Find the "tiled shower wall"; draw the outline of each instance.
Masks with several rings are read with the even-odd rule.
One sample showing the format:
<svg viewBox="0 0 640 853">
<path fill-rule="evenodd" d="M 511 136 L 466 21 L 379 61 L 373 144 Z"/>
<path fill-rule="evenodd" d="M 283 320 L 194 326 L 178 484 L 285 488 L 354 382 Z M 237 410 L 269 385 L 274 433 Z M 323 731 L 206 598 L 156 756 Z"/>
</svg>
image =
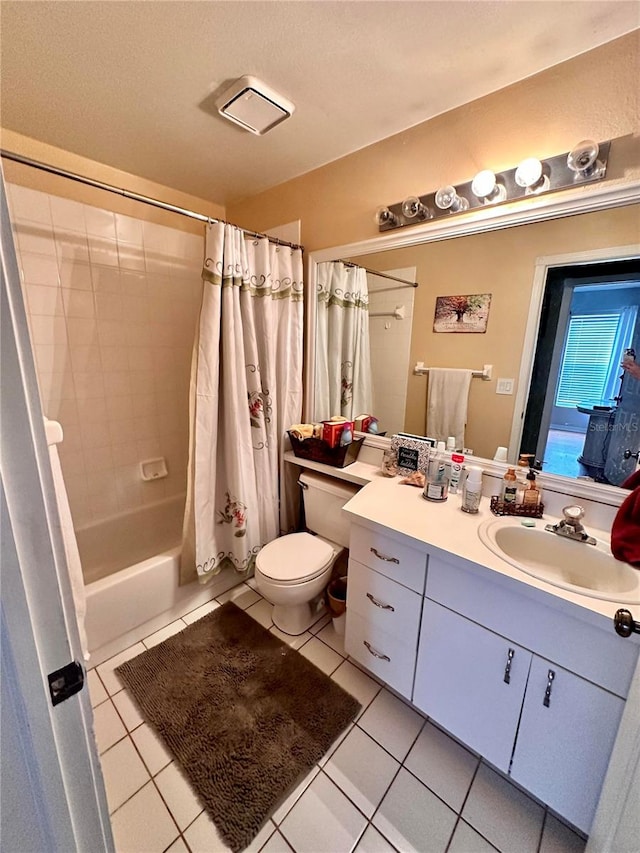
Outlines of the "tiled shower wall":
<svg viewBox="0 0 640 853">
<path fill-rule="evenodd" d="M 188 443 L 188 396 L 191 353 L 200 300 L 204 238 L 19 186 L 8 185 L 8 198 L 44 414 L 62 424 L 65 437 L 59 451 L 75 528 L 185 492 Z M 147 482 L 141 479 L 140 461 L 164 455 L 169 473 L 168 478 Z"/>
</svg>

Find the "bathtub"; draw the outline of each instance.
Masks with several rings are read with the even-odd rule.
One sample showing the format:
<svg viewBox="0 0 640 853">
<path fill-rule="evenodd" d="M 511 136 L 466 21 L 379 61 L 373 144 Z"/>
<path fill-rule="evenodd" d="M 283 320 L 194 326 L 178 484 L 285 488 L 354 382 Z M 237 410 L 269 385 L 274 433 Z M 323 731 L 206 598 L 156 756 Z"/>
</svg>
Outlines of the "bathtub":
<svg viewBox="0 0 640 853">
<path fill-rule="evenodd" d="M 205 586 L 194 582 L 182 587 L 178 585 L 181 532 L 184 507 L 184 495 L 175 497 L 77 529 L 76 534 L 84 574 L 87 605 L 85 623 L 91 660 L 89 665 L 96 665 L 237 584 L 242 578 L 232 570 L 224 570 Z"/>
</svg>

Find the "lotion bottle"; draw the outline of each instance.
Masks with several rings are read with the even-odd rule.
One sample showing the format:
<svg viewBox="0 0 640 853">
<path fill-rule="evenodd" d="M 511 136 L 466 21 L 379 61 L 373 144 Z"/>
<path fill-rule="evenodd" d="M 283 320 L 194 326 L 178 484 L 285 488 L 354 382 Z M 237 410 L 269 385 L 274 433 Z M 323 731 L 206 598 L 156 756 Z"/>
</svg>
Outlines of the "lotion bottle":
<svg viewBox="0 0 640 853">
<path fill-rule="evenodd" d="M 501 492 L 501 500 L 505 503 L 516 503 L 518 483 L 514 467 L 509 467 L 503 478 Z"/>
<path fill-rule="evenodd" d="M 465 513 L 478 513 L 482 492 L 482 469 L 476 466 L 469 466 L 466 479 L 464 482 L 463 488 L 461 508 Z"/>
</svg>

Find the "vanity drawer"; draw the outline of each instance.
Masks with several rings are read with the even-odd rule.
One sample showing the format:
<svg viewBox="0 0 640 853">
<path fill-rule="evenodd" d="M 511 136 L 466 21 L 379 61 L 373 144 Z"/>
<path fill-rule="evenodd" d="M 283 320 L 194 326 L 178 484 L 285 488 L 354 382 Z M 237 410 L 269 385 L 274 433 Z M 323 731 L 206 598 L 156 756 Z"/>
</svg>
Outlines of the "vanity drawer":
<svg viewBox="0 0 640 853">
<path fill-rule="evenodd" d="M 347 607 L 350 612 L 354 611 L 367 620 L 369 624 L 404 642 L 416 645 L 423 599 L 421 595 L 350 558 L 348 579 Z"/>
<path fill-rule="evenodd" d="M 391 687 L 407 698 L 411 699 L 416 658 L 415 644 L 410 646 L 376 628 L 367 620 L 352 610 L 347 612 L 345 639 L 345 648 L 348 654 Z"/>
<path fill-rule="evenodd" d="M 349 551 L 351 557 L 366 566 L 372 568 L 395 581 L 421 594 L 424 589 L 427 556 L 425 552 L 404 544 L 393 538 L 352 523 L 351 527 Z"/>
</svg>

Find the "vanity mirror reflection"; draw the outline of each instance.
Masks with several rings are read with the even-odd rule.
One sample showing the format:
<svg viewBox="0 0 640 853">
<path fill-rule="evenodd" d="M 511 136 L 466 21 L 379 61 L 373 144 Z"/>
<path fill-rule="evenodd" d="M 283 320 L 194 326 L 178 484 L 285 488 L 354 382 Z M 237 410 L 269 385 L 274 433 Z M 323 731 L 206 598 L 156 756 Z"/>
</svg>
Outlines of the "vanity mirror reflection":
<svg viewBox="0 0 640 853">
<path fill-rule="evenodd" d="M 380 428 L 389 435 L 400 430 L 426 435 L 427 375 L 415 375 L 414 368 L 421 361 L 427 366 L 481 370 L 486 363 L 493 366 L 491 380 L 471 379 L 464 444 L 478 457 L 492 458 L 498 446 L 508 446 L 508 459 L 515 462 L 522 451 L 551 462 L 542 470 L 566 476 L 593 477 L 595 481 L 619 484 L 636 463 L 632 455 L 608 480 L 601 471 L 577 463 L 595 421 L 577 408 L 617 407 L 621 389 L 619 357 L 625 347 L 635 347 L 640 362 L 640 224 L 639 187 L 629 184 L 622 189 L 607 190 L 549 203 L 537 198 L 529 210 L 523 202 L 510 212 L 480 211 L 441 223 L 428 223 L 363 242 L 315 252 L 310 258 L 310 295 L 316 292 L 318 264 L 340 259 L 419 284 L 414 288 L 369 274 L 369 331 L 372 355 L 372 413 L 382 413 Z M 614 265 L 607 281 L 615 308 L 580 307 L 581 314 L 615 313 L 621 305 L 629 309 L 614 331 L 602 388 L 574 388 L 562 398 L 567 405 L 557 407 L 558 378 L 563 360 L 568 365 L 569 321 L 578 311 L 566 309 L 561 321 L 554 317 L 553 362 L 533 370 L 539 332 L 548 321 L 539 322 L 547 285 L 557 269 L 595 269 L 591 288 L 604 287 L 601 265 L 624 260 L 630 266 L 621 280 Z M 485 331 L 469 334 L 433 331 L 437 296 L 492 294 Z M 316 401 L 316 300 L 310 298 L 307 361 L 307 418 L 320 420 L 337 412 L 322 411 Z M 640 445 L 640 380 L 626 380 L 625 441 L 615 452 L 637 452 Z M 530 399 L 545 411 L 545 420 L 523 433 L 524 416 Z M 544 443 L 553 427 L 570 448 Z M 600 338 L 595 346 L 587 341 L 581 349 L 593 352 L 603 345 Z M 573 349 L 581 347 L 574 328 Z M 396 404 L 395 414 L 386 406 L 390 401 Z M 403 316 L 392 316 L 399 307 Z"/>
</svg>

